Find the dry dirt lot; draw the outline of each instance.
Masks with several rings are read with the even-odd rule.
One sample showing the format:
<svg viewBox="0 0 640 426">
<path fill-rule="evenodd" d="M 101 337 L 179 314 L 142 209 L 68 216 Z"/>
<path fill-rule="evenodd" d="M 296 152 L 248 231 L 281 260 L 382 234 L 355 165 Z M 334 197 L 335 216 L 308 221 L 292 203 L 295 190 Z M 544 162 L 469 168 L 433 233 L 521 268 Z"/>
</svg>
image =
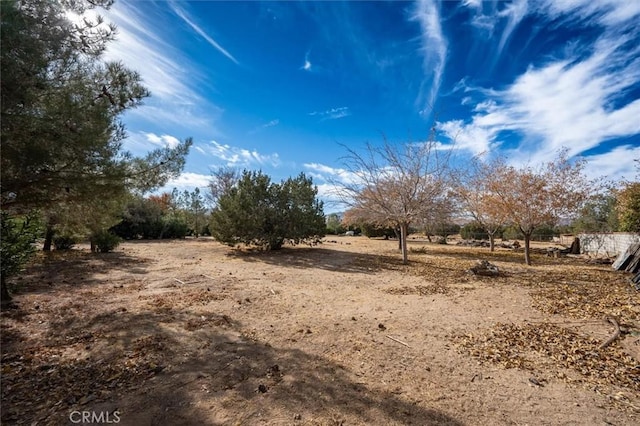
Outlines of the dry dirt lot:
<svg viewBox="0 0 640 426">
<path fill-rule="evenodd" d="M 533 256 L 534 267 L 522 265 L 522 253 L 411 242 L 410 265 L 401 265 L 394 241 L 369 240 L 363 237 L 329 237 L 322 246 L 286 248 L 274 253 L 237 252 L 208 239 L 163 242 L 128 242 L 112 254 L 90 254 L 87 248 L 41 256 L 16 283 L 15 299 L 20 308 L 2 312 L 2 424 L 73 424 L 70 412 L 92 412 L 123 425 L 549 425 L 632 425 L 640 422 L 640 295 L 628 284 L 628 275 L 613 271 L 610 266 L 585 264 L 584 260 Z M 479 259 L 487 259 L 501 268 L 500 277 L 475 277 L 466 271 Z M 622 336 L 604 349 L 599 347 L 615 330 L 605 319 L 614 318 L 621 324 Z"/>
</svg>

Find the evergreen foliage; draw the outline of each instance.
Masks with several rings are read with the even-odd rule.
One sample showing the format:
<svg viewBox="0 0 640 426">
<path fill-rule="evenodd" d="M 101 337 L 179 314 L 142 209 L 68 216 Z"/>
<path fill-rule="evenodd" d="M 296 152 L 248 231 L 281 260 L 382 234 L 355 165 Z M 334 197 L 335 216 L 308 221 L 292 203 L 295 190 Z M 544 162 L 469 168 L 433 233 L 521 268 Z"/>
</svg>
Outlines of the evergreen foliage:
<svg viewBox="0 0 640 426">
<path fill-rule="evenodd" d="M 35 251 L 35 247 L 33 244 L 39 232 L 40 228 L 36 218 L 29 216 L 21 218 L 11 217 L 6 211 L 0 212 L 0 259 L 1 301 L 2 305 L 8 304 L 11 299 L 8 291 L 7 282 L 7 278 L 17 274 L 21 271 L 24 265 Z"/>
<path fill-rule="evenodd" d="M 461 238 L 466 239 L 472 239 L 487 240 L 489 239 L 489 235 L 487 231 L 485 226 L 477 222 L 471 222 L 461 227 L 460 232 Z"/>
<path fill-rule="evenodd" d="M 629 232 L 640 233 L 640 182 L 631 182 L 626 185 L 619 193 L 617 197 L 617 202 L 616 209 L 620 226 L 620 231 Z"/>
<path fill-rule="evenodd" d="M 213 210 L 210 229 L 213 236 L 219 241 L 230 246 L 241 244 L 258 247 L 267 250 L 276 250 L 281 248 L 284 243 L 298 244 L 312 237 L 325 235 L 325 221 L 321 202 L 317 200 L 317 188 L 313 186 L 312 179 L 302 174 L 295 178 L 290 178 L 280 183 L 272 183 L 270 177 L 260 172 L 244 171 L 236 184 L 218 197 L 218 204 Z"/>
<path fill-rule="evenodd" d="M 180 173 L 192 141 L 187 139 L 175 148 L 160 148 L 139 159 L 122 149 L 126 133 L 120 118 L 126 111 L 140 106 L 150 92 L 143 86 L 139 74 L 118 62 L 106 62 L 102 55 L 115 34 L 115 27 L 105 24 L 99 16 L 74 23 L 69 20 L 69 12 L 80 14 L 95 7 L 109 8 L 113 0 L 78 0 L 70 1 L 10 0 L 2 3 L 0 32 L 0 84 L 1 106 L 0 131 L 2 149 L 0 153 L 0 207 L 8 223 L 26 214 L 41 213 L 47 224 L 45 247 L 49 248 L 56 233 L 73 232 L 98 235 L 112 225 L 113 213 L 130 192 L 142 193 L 161 186 Z M 7 239 L 5 246 L 7 253 L 25 250 L 23 255 L 12 257 L 25 262 L 32 250 L 19 239 Z M 12 267 L 3 272 L 3 280 L 21 269 Z M 13 249 L 6 244 L 16 244 Z"/>
</svg>

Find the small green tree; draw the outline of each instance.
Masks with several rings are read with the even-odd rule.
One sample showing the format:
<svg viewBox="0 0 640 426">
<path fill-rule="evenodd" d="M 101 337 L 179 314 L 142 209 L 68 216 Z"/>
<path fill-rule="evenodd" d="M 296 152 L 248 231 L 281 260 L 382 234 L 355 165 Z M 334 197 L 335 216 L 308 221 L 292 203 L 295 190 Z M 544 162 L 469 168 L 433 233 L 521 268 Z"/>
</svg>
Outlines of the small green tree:
<svg viewBox="0 0 640 426">
<path fill-rule="evenodd" d="M 487 231 L 485 226 L 481 224 L 476 221 L 465 224 L 460 231 L 461 238 L 466 239 L 474 239 L 487 240 L 489 239 L 489 235 Z"/>
<path fill-rule="evenodd" d="M 620 226 L 620 230 L 624 232 L 629 232 L 640 233 L 640 182 L 630 182 L 618 193 L 617 198 L 616 209 Z"/>
<path fill-rule="evenodd" d="M 219 241 L 230 246 L 241 244 L 259 247 L 266 250 L 278 250 L 286 242 L 297 244 L 311 237 L 325 235 L 325 221 L 321 202 L 317 200 L 317 188 L 313 186 L 311 179 L 302 174 L 294 179 L 290 178 L 280 184 L 271 182 L 270 177 L 260 172 L 244 171 L 236 184 L 218 197 L 218 202 L 212 213 L 210 230 L 213 236 Z"/>
<path fill-rule="evenodd" d="M 593 196 L 586 202 L 577 218 L 572 222 L 572 229 L 574 233 L 587 232 L 610 232 L 617 231 L 619 227 L 616 209 L 616 196 L 611 192 L 603 194 L 597 194 Z"/>
<path fill-rule="evenodd" d="M 186 221 L 196 239 L 201 235 L 203 229 L 206 221 L 205 216 L 205 200 L 199 189 L 197 187 L 191 192 L 185 190 L 182 195 L 178 197 L 179 203 L 185 214 Z"/>
<path fill-rule="evenodd" d="M 1 302 L 2 306 L 6 306 L 11 300 L 7 285 L 7 279 L 15 275 L 21 271 L 24 265 L 35 252 L 34 242 L 39 231 L 39 227 L 37 221 L 32 217 L 28 216 L 22 218 L 11 217 L 8 213 L 3 211 L 1 214 L 1 220 L 0 258 Z"/>
<path fill-rule="evenodd" d="M 342 223 L 340 216 L 335 213 L 327 215 L 326 223 L 327 233 L 330 234 L 337 235 L 346 232 L 346 229 Z"/>
</svg>

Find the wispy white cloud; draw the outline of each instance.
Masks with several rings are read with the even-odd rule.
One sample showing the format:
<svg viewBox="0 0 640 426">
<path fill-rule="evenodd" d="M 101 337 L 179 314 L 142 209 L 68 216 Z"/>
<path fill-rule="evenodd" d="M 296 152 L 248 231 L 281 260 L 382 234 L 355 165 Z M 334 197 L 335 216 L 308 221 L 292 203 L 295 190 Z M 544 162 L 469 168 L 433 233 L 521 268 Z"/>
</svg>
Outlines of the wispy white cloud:
<svg viewBox="0 0 640 426">
<path fill-rule="evenodd" d="M 340 107 L 338 108 L 332 108 L 328 110 L 324 111 L 319 111 L 308 113 L 308 115 L 313 116 L 317 116 L 321 117 L 321 121 L 327 120 L 338 119 L 352 115 L 348 107 Z"/>
<path fill-rule="evenodd" d="M 305 163 L 303 166 L 307 175 L 313 177 L 314 183 L 318 189 L 318 196 L 325 204 L 325 212 L 329 213 L 332 212 L 344 211 L 349 207 L 343 203 L 340 195 L 341 189 L 344 185 L 355 184 L 361 182 L 361 180 L 356 173 L 350 171 L 342 168 L 338 168 L 319 163 Z"/>
<path fill-rule="evenodd" d="M 482 7 L 482 0 L 464 0 L 462 3 L 462 5 L 470 8 L 477 9 L 481 9 Z"/>
<path fill-rule="evenodd" d="M 324 182 L 333 182 L 347 184 L 355 183 L 359 181 L 357 174 L 348 170 L 341 168 L 337 168 L 318 163 L 304 163 L 303 166 L 313 177 Z"/>
<path fill-rule="evenodd" d="M 247 132 L 250 136 L 261 131 L 262 130 L 277 126 L 280 122 L 279 119 L 274 119 L 257 127 Z"/>
<path fill-rule="evenodd" d="M 108 44 L 104 59 L 111 61 L 121 61 L 129 68 L 139 72 L 146 87 L 150 90 L 152 95 L 142 106 L 127 113 L 147 123 L 151 123 L 166 129 L 168 125 L 178 126 L 184 129 L 206 129 L 214 132 L 215 123 L 222 110 L 201 96 L 201 86 L 207 82 L 206 78 L 198 72 L 197 67 L 179 50 L 173 44 L 167 33 L 162 29 L 167 20 L 160 10 L 154 8 L 142 13 L 135 2 L 117 2 L 107 11 L 101 12 L 107 22 L 115 23 L 117 27 L 116 40 Z M 85 16 L 93 20 L 97 14 L 95 10 L 88 10 Z"/>
<path fill-rule="evenodd" d="M 143 155 L 149 151 L 161 147 L 165 147 L 174 148 L 180 143 L 180 139 L 174 136 L 167 134 L 160 135 L 150 132 L 135 132 L 128 135 L 130 136 L 126 139 L 125 139 L 123 148 L 135 155 Z"/>
<path fill-rule="evenodd" d="M 236 58 L 232 55 L 210 36 L 199 26 L 198 26 L 185 10 L 181 7 L 174 1 L 170 1 L 169 4 L 174 13 L 179 17 L 192 29 L 206 41 L 212 46 L 229 59 L 238 65 L 239 63 Z"/>
<path fill-rule="evenodd" d="M 494 128 L 489 128 L 477 125 L 478 123 L 466 124 L 461 120 L 454 120 L 439 124 L 438 130 L 442 131 L 448 139 L 454 142 L 452 146 L 455 149 L 466 150 L 470 152 L 474 155 L 478 155 L 488 152 L 494 142 L 498 131 Z"/>
<path fill-rule="evenodd" d="M 142 132 L 148 141 L 156 145 L 164 147 L 174 148 L 179 145 L 180 142 L 179 139 L 173 136 L 165 134 L 159 136 L 154 133 L 148 133 Z"/>
<path fill-rule="evenodd" d="M 265 124 L 260 127 L 265 128 L 267 128 L 276 126 L 280 123 L 279 119 L 274 119 Z"/>
<path fill-rule="evenodd" d="M 225 162 L 225 165 L 232 167 L 246 167 L 258 165 L 262 166 L 266 165 L 274 167 L 278 167 L 281 163 L 278 153 L 266 154 L 262 154 L 255 150 L 250 150 L 219 143 L 216 141 L 212 141 L 205 149 L 212 156 Z"/>
<path fill-rule="evenodd" d="M 527 14 L 528 12 L 528 0 L 516 0 L 507 5 L 503 10 L 499 12 L 498 16 L 507 18 L 507 22 L 502 34 L 498 48 L 498 57 L 514 31 L 518 25 Z"/>
<path fill-rule="evenodd" d="M 419 106 L 423 111 L 432 109 L 441 84 L 446 62 L 448 47 L 448 43 L 443 33 L 440 21 L 440 15 L 437 3 L 433 0 L 418 0 L 411 20 L 417 21 L 420 25 L 421 31 L 421 51 L 423 58 L 423 70 L 427 78 L 423 83 L 421 92 L 425 90 L 424 86 L 430 84 L 429 96 L 425 99 L 422 93 L 418 100 Z"/>
<path fill-rule="evenodd" d="M 539 12 L 550 15 L 554 18 L 564 15 L 578 18 L 584 20 L 593 20 L 602 25 L 610 27 L 617 26 L 623 24 L 638 25 L 633 21 L 640 16 L 640 2 L 632 0 L 628 1 L 616 0 L 545 0 L 536 3 Z"/>
<path fill-rule="evenodd" d="M 348 209 L 348 206 L 341 200 L 339 192 L 335 186 L 327 183 L 326 183 L 316 185 L 318 192 L 318 198 L 325 204 L 323 209 L 326 215 L 327 214 L 338 212 L 343 212 Z"/>
<path fill-rule="evenodd" d="M 619 104 L 626 92 L 640 83 L 640 47 L 628 50 L 628 38 L 606 33 L 594 44 L 591 56 L 585 58 L 569 57 L 550 62 L 541 67 L 531 67 L 503 91 L 490 90 L 478 91 L 486 100 L 478 104 L 472 117 L 468 122 L 452 121 L 440 124 L 440 128 L 450 137 L 456 135 L 460 143 L 473 153 L 500 145 L 500 132 L 507 130 L 521 134 L 523 138 L 518 149 L 510 152 L 513 162 L 547 161 L 563 147 L 568 148 L 570 155 L 577 155 L 597 147 L 604 141 L 624 137 L 640 136 L 640 100 L 636 99 L 625 104 Z M 618 164 L 618 170 L 630 161 L 627 157 L 627 162 Z"/>
<path fill-rule="evenodd" d="M 311 71 L 312 69 L 312 64 L 309 59 L 309 52 L 306 52 L 304 62 L 300 69 L 307 71 Z"/>
<path fill-rule="evenodd" d="M 617 147 L 610 151 L 602 154 L 593 155 L 586 157 L 587 162 L 586 171 L 589 176 L 596 177 L 606 177 L 612 180 L 619 181 L 623 179 L 632 180 L 637 173 L 634 163 L 631 159 L 640 159 L 640 146 L 634 146 L 627 145 Z"/>
<path fill-rule="evenodd" d="M 172 179 L 164 186 L 165 190 L 169 190 L 174 187 L 181 189 L 186 189 L 203 188 L 207 187 L 211 179 L 211 175 L 206 175 L 195 173 L 185 172 L 176 178 Z"/>
<path fill-rule="evenodd" d="M 129 67 L 139 72 L 142 76 L 146 85 L 151 89 L 154 96 L 163 100 L 170 100 L 182 103 L 193 103 L 192 96 L 193 92 L 182 77 L 186 74 L 180 53 L 160 36 L 154 30 L 145 17 L 141 15 L 137 9 L 124 2 L 115 4 L 106 14 L 106 19 L 116 24 L 118 29 L 116 40 L 108 45 L 105 55 L 107 60 L 118 60 L 124 62 Z M 89 15 L 94 11 L 88 11 Z"/>
<path fill-rule="evenodd" d="M 471 25 L 478 29 L 486 32 L 490 35 L 492 35 L 495 28 L 500 18 L 496 15 L 488 14 L 484 14 L 480 12 L 473 17 L 471 21 Z"/>
</svg>

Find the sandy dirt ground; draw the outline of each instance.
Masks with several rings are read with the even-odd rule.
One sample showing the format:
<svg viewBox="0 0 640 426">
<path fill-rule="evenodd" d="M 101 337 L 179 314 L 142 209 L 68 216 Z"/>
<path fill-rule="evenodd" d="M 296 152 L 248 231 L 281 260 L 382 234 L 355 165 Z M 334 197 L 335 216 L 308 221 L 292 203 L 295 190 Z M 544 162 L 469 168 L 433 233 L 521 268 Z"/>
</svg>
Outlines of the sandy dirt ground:
<svg viewBox="0 0 640 426">
<path fill-rule="evenodd" d="M 126 242 L 111 254 L 91 254 L 87 247 L 40 256 L 14 284 L 17 308 L 2 313 L 2 424 L 76 424 L 85 411 L 106 421 L 127 425 L 634 425 L 640 423 L 640 294 L 628 284 L 629 275 L 613 271 L 610 266 L 586 264 L 584 260 L 533 255 L 534 267 L 524 266 L 522 252 L 430 244 L 412 239 L 409 265 L 401 264 L 396 242 L 354 237 L 327 237 L 319 247 L 294 247 L 268 253 L 232 250 L 209 239 L 154 242 Z M 486 259 L 500 268 L 500 277 L 476 277 L 467 271 L 479 259 Z M 601 348 L 615 328 L 606 318 L 615 318 L 623 330 L 620 338 Z"/>
</svg>

